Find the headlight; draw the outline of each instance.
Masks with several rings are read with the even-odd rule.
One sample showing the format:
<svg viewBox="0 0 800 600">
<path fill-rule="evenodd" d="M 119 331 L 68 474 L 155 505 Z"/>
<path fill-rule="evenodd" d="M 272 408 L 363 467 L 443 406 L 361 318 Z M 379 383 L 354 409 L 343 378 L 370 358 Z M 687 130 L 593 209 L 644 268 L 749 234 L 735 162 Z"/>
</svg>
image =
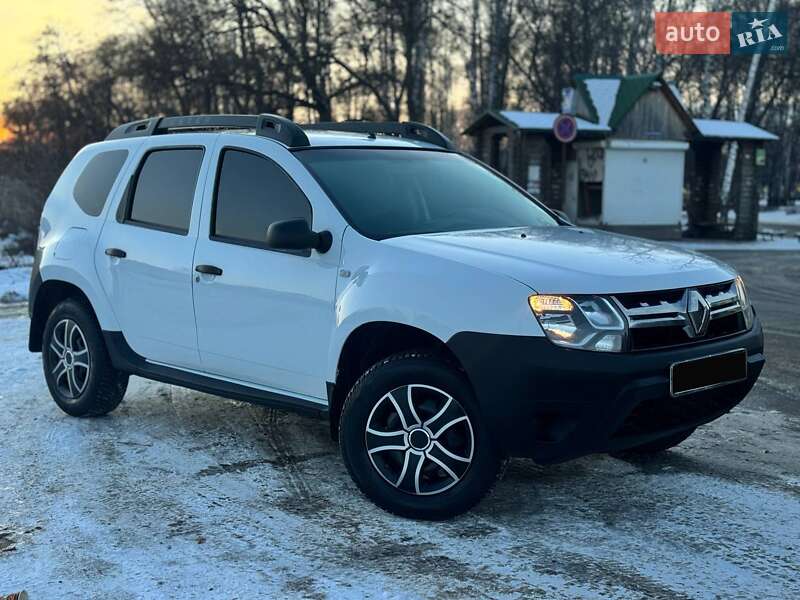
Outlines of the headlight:
<svg viewBox="0 0 800 600">
<path fill-rule="evenodd" d="M 753 309 L 748 296 L 744 282 L 741 276 L 737 276 L 735 281 L 736 291 L 739 303 L 741 307 L 746 328 L 748 329 L 752 326 L 753 320 Z"/>
<path fill-rule="evenodd" d="M 578 349 L 609 352 L 619 352 L 623 350 L 626 329 L 624 320 L 618 311 L 608 299 L 598 296 L 575 296 L 531 295 L 529 299 L 529 305 L 549 339 L 557 345 Z"/>
</svg>

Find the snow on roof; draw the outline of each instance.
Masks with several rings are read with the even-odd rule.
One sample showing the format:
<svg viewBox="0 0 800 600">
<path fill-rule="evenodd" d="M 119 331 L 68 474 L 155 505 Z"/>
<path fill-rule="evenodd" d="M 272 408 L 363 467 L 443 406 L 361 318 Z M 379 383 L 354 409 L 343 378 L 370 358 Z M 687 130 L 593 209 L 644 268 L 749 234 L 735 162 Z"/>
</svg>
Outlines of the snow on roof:
<svg viewBox="0 0 800 600">
<path fill-rule="evenodd" d="M 735 139 L 774 140 L 779 140 L 777 136 L 765 130 L 745 122 L 740 122 L 723 120 L 703 119 L 694 119 L 694 122 L 703 137 L 710 138 Z"/>
<path fill-rule="evenodd" d="M 559 113 L 525 112 L 526 111 L 500 111 L 501 115 L 521 129 L 534 130 L 552 130 L 554 121 L 559 115 Z M 578 132 L 610 132 L 610 129 L 604 125 L 595 124 L 577 117 Z"/>
<path fill-rule="evenodd" d="M 709 138 L 730 139 L 778 140 L 777 136 L 765 130 L 745 122 L 704 119 L 694 119 L 695 124 L 703 137 Z M 521 129 L 547 131 L 552 130 L 554 120 L 560 115 L 556 113 L 513 111 L 503 110 L 499 112 L 503 117 Z M 611 133 L 611 129 L 602 123 L 607 121 L 608 113 L 604 113 L 600 106 L 596 107 L 601 116 L 601 124 L 595 124 L 580 118 L 576 118 L 579 132 Z"/>
<path fill-rule="evenodd" d="M 688 110 L 685 104 L 681 93 L 676 84 L 672 83 L 668 83 L 668 88 L 671 92 L 674 98 L 678 99 L 677 100 L 684 109 L 684 110 Z"/>
<path fill-rule="evenodd" d="M 616 104 L 617 94 L 620 87 L 620 79 L 614 78 L 588 78 L 583 80 L 589 92 L 598 114 L 599 124 L 607 126 L 612 113 Z"/>
</svg>

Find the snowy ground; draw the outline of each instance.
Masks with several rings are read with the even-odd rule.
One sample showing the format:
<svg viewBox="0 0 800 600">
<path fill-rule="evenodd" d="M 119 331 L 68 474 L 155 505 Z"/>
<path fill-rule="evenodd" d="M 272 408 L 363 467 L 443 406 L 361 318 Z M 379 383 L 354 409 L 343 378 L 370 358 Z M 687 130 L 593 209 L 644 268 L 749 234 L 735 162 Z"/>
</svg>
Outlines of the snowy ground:
<svg viewBox="0 0 800 600">
<path fill-rule="evenodd" d="M 12 236 L 10 237 L 0 238 L 0 268 L 14 267 L 19 266 L 30 266 L 33 262 L 33 256 L 29 255 L 17 254 L 12 250 L 16 243 L 16 236 Z"/>
<path fill-rule="evenodd" d="M 798 235 L 800 235 L 800 204 L 799 206 L 785 207 L 777 209 L 759 212 L 758 227 L 761 237 L 771 237 L 767 234 L 779 237 L 785 237 L 787 242 L 798 242 Z M 766 245 L 759 245 L 758 249 L 785 249 L 781 243 L 771 243 Z M 685 232 L 688 227 L 688 214 L 683 210 L 681 218 L 681 225 Z M 734 223 L 736 218 L 736 211 L 730 210 L 728 214 L 729 223 Z M 721 243 L 713 240 L 699 242 L 705 244 Z M 755 248 L 737 248 L 741 249 L 757 249 Z M 715 249 L 709 245 L 709 249 Z"/>
<path fill-rule="evenodd" d="M 752 394 L 733 413 L 702 429 L 678 449 L 652 461 L 628 462 L 599 455 L 544 469 L 524 460 L 513 460 L 494 494 L 468 515 L 446 523 L 418 523 L 384 514 L 356 492 L 322 422 L 230 401 L 170 386 L 134 379 L 122 407 L 106 419 L 82 420 L 65 417 L 50 400 L 41 376 L 39 356 L 26 353 L 28 320 L 11 308 L 0 314 L 0 447 L 0 595 L 26 588 L 32 598 L 341 598 L 798 598 L 800 591 L 800 323 L 795 302 L 800 290 L 800 266 L 794 253 L 770 253 L 771 269 L 763 269 L 763 254 L 738 252 L 721 255 L 743 271 L 767 333 L 767 366 Z"/>
<path fill-rule="evenodd" d="M 0 304 L 7 304 L 17 302 L 27 301 L 29 283 L 31 274 L 31 267 L 13 267 L 9 268 L 0 269 Z"/>
<path fill-rule="evenodd" d="M 793 212 L 788 212 L 784 209 L 765 211 L 759 213 L 759 223 L 765 225 L 791 225 L 800 227 L 800 207 L 793 207 Z"/>
<path fill-rule="evenodd" d="M 689 250 L 706 251 L 727 251 L 731 250 L 760 251 L 800 251 L 800 239 L 793 237 L 784 237 L 770 240 L 760 239 L 753 241 L 744 241 L 701 239 L 688 239 L 677 241 L 667 242 Z"/>
</svg>

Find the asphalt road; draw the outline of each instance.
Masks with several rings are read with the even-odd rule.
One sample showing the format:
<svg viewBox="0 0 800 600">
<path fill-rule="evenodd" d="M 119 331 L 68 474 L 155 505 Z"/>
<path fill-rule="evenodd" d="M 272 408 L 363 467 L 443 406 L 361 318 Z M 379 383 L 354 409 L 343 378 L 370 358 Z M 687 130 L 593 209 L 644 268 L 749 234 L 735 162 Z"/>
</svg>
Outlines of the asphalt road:
<svg viewBox="0 0 800 600">
<path fill-rule="evenodd" d="M 450 598 L 795 598 L 800 596 L 800 375 L 800 253 L 720 253 L 743 272 L 767 334 L 767 367 L 750 396 L 729 415 L 702 429 L 677 449 L 651 461 L 630 462 L 599 455 L 547 468 L 515 459 L 492 495 L 471 513 L 446 523 L 419 523 L 386 515 L 356 492 L 322 422 L 133 378 L 125 403 L 109 417 L 87 421 L 65 417 L 50 400 L 41 376 L 39 357 L 26 352 L 27 318 L 7 309 L 0 316 L 0 593 L 27 589 L 31 598 L 303 597 Z"/>
</svg>

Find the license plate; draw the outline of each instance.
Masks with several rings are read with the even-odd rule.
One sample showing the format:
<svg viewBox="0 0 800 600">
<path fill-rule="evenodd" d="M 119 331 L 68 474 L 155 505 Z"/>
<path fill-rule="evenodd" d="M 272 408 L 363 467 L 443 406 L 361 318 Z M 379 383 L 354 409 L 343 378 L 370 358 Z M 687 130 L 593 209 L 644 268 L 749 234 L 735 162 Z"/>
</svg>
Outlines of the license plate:
<svg viewBox="0 0 800 600">
<path fill-rule="evenodd" d="M 672 364 L 670 368 L 670 392 L 673 397 L 689 393 L 713 388 L 724 385 L 741 381 L 747 379 L 747 353 L 745 349 L 739 349 L 719 354 L 680 362 Z"/>
</svg>

